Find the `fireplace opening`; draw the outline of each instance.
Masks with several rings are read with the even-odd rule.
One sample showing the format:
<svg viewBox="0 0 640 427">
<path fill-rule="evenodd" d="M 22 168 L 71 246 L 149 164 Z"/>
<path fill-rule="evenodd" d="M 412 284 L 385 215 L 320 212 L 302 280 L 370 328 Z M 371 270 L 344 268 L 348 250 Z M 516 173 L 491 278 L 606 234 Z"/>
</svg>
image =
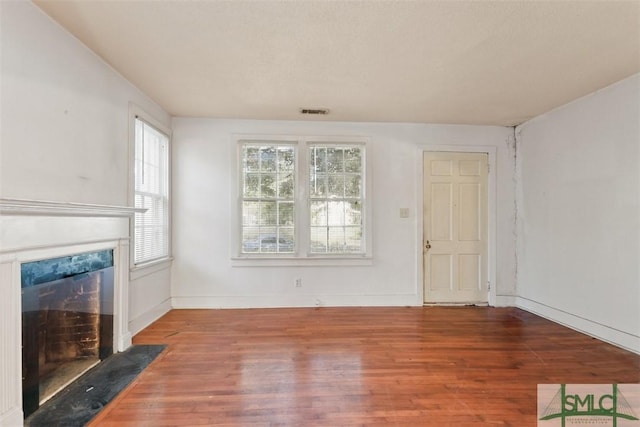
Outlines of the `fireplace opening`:
<svg viewBox="0 0 640 427">
<path fill-rule="evenodd" d="M 22 284 L 22 353 L 23 409 L 25 418 L 36 410 L 39 406 L 59 392 L 85 372 L 113 353 L 113 292 L 114 280 L 113 251 L 109 250 L 21 264 Z"/>
</svg>

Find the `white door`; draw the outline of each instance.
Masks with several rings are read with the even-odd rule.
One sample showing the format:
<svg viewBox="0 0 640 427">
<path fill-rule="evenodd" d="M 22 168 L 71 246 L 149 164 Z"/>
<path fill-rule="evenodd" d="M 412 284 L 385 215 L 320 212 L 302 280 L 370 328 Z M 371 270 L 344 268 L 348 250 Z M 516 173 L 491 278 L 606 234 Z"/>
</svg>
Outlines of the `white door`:
<svg viewBox="0 0 640 427">
<path fill-rule="evenodd" d="M 424 187 L 423 228 L 424 302 L 429 303 L 486 303 L 488 298 L 487 277 L 487 188 L 488 154 L 478 153 L 424 152 Z"/>
</svg>

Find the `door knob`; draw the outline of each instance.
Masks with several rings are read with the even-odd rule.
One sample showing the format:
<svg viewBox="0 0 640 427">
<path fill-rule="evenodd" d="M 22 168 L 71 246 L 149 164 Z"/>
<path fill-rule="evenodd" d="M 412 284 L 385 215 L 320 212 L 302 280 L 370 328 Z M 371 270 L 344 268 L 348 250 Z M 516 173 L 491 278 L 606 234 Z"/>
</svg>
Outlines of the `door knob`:
<svg viewBox="0 0 640 427">
<path fill-rule="evenodd" d="M 431 245 L 428 239 L 425 244 L 425 249 L 428 250 L 431 248 Z"/>
</svg>

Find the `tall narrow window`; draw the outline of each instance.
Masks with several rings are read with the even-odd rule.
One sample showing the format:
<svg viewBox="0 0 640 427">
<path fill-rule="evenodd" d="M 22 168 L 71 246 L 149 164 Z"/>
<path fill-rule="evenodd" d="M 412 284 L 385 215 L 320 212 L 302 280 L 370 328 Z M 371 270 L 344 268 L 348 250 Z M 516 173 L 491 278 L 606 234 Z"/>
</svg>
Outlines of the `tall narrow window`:
<svg viewBox="0 0 640 427">
<path fill-rule="evenodd" d="M 295 253 L 295 149 L 294 145 L 270 141 L 268 142 L 242 142 L 240 146 L 241 154 L 241 191 L 242 197 L 241 252 L 248 254 L 283 253 Z"/>
<path fill-rule="evenodd" d="M 169 139 L 167 135 L 136 117 L 135 122 L 135 150 L 134 173 L 135 178 L 134 201 L 134 207 L 147 209 L 146 213 L 136 213 L 134 223 L 134 265 L 169 257 Z"/>
<path fill-rule="evenodd" d="M 363 233 L 364 215 L 363 205 L 364 199 L 364 169 L 363 165 L 364 147 L 359 145 L 311 144 L 309 148 L 309 169 L 310 175 L 309 186 L 310 208 L 310 252 L 318 254 L 361 254 L 365 252 Z"/>
</svg>

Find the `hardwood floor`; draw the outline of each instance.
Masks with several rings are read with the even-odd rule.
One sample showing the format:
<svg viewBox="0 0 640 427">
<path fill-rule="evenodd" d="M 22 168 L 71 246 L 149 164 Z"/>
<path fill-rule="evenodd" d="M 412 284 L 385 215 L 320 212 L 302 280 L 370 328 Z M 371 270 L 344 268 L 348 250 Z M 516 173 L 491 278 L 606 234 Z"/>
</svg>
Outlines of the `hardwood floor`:
<svg viewBox="0 0 640 427">
<path fill-rule="evenodd" d="M 337 308 L 222 310 L 173 310 L 133 338 L 136 344 L 166 343 L 169 347 L 129 387 L 92 422 L 91 426 L 176 426 L 199 425 L 252 426 L 345 426 L 368 425 L 393 426 L 535 426 L 537 417 L 537 383 L 640 383 L 640 356 L 599 341 L 518 309 L 477 307 L 426 307 L 422 308 Z"/>
</svg>

